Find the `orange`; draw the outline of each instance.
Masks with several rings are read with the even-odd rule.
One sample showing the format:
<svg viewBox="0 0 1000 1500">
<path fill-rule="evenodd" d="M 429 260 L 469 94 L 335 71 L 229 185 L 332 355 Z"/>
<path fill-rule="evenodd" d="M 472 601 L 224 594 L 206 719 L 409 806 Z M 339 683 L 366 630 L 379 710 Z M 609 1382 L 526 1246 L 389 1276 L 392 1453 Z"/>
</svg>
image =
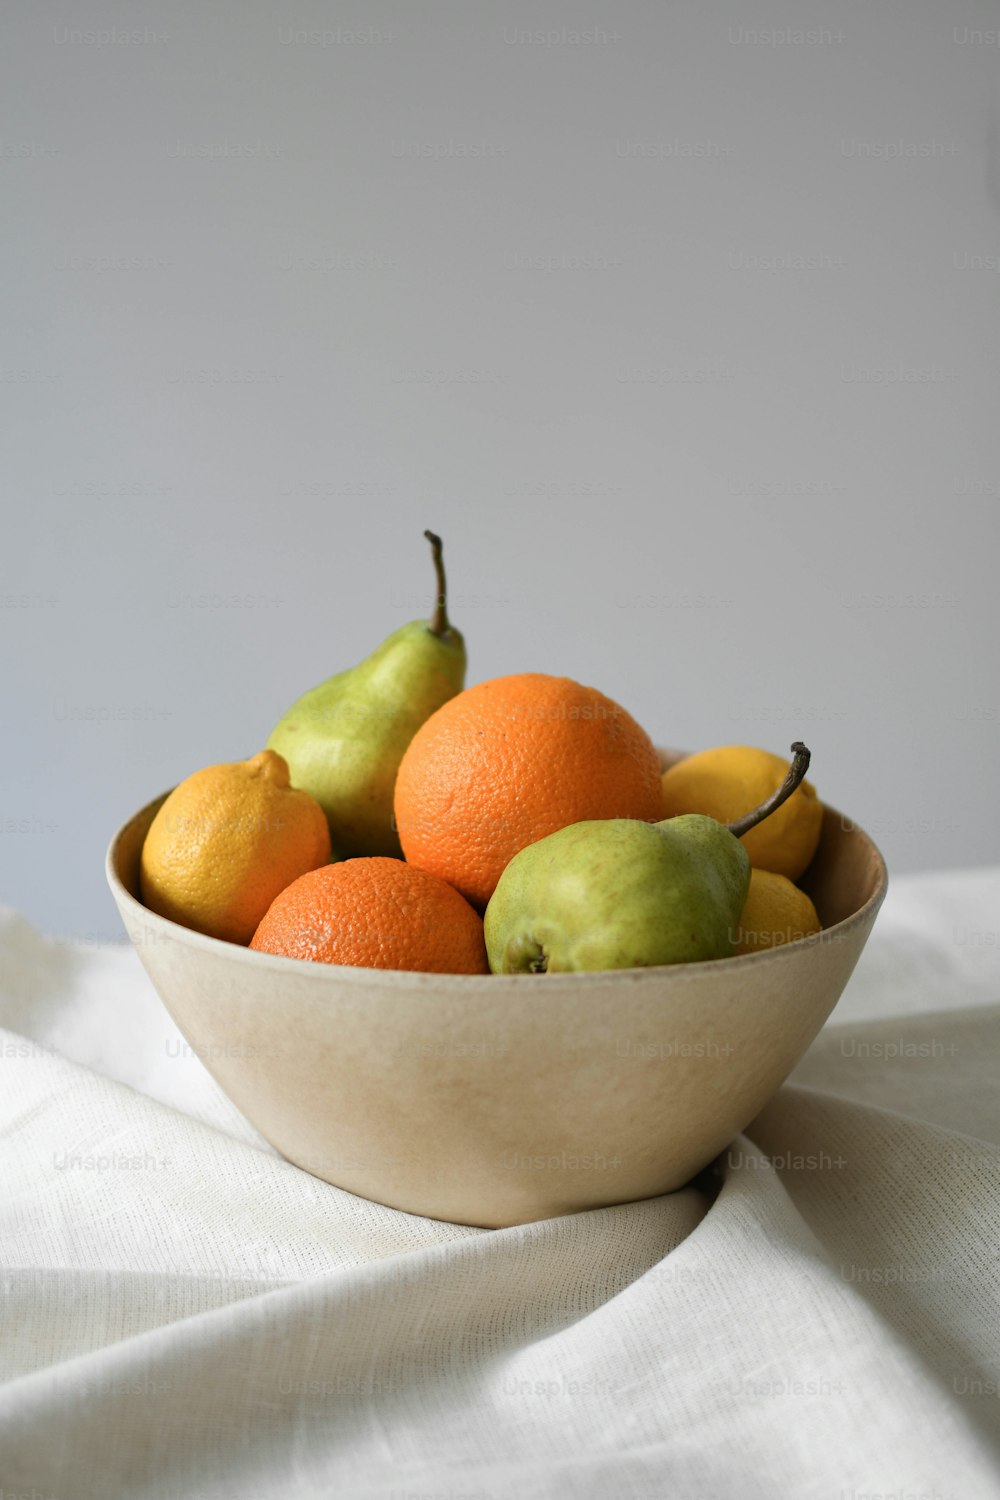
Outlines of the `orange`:
<svg viewBox="0 0 1000 1500">
<path fill-rule="evenodd" d="M 758 869 L 752 869 L 749 892 L 740 919 L 739 930 L 734 934 L 735 952 L 739 955 L 750 954 L 821 932 L 821 924 L 811 898 L 781 875 Z"/>
<path fill-rule="evenodd" d="M 664 773 L 662 780 L 664 817 L 693 813 L 708 815 L 724 823 L 732 822 L 760 804 L 784 782 L 789 766 L 789 759 L 759 748 L 743 746 L 723 746 L 691 754 Z M 815 853 L 821 830 L 823 811 L 812 784 L 805 780 L 784 804 L 740 839 L 754 867 L 781 874 L 794 882 L 802 875 Z"/>
<path fill-rule="evenodd" d="M 247 761 L 217 765 L 195 772 L 170 793 L 152 821 L 141 852 L 140 877 L 142 900 L 151 910 L 186 927 L 235 943 L 247 944 L 275 896 L 294 879 L 330 859 L 330 834 L 323 809 L 307 792 L 290 787 L 287 762 L 273 750 L 264 750 Z"/>
<path fill-rule="evenodd" d="M 658 754 L 647 734 L 623 708 L 596 690 L 563 677 L 525 672 L 480 683 L 451 698 L 420 727 L 403 755 L 395 788 L 395 819 L 406 861 L 451 882 L 475 906 L 484 909 L 508 861 L 524 847 L 576 821 L 622 817 L 656 821 L 663 816 Z"/>
<path fill-rule="evenodd" d="M 439 973 L 488 974 L 482 919 L 456 890 L 436 877 L 388 856 L 355 857 L 301 876 L 275 898 L 250 942 L 251 949 L 314 962 Z"/>
</svg>

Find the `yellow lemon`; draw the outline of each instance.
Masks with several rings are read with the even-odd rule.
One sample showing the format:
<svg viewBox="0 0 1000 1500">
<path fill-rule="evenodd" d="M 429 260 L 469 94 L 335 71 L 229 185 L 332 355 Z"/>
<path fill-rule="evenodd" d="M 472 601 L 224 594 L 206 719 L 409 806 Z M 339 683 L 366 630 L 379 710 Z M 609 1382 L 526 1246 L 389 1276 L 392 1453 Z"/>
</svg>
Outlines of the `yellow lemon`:
<svg viewBox="0 0 1000 1500">
<path fill-rule="evenodd" d="M 821 932 L 821 924 L 811 899 L 784 876 L 753 868 L 748 896 L 741 915 L 739 929 L 734 935 L 736 955 L 742 955 L 754 953 Z"/>
<path fill-rule="evenodd" d="M 140 867 L 141 898 L 151 910 L 188 928 L 235 943 L 248 944 L 273 899 L 296 878 L 330 861 L 329 827 L 321 806 L 311 795 L 290 785 L 287 761 L 268 748 L 248 760 L 212 766 L 194 773 L 171 792 L 153 819 L 143 846 Z"/>
<path fill-rule="evenodd" d="M 664 817 L 693 813 L 708 815 L 723 823 L 732 822 L 763 802 L 785 780 L 789 761 L 764 749 L 742 746 L 724 746 L 696 753 L 679 762 L 663 774 Z M 782 806 L 741 838 L 753 867 L 779 873 L 794 881 L 802 875 L 816 851 L 822 825 L 822 806 L 810 781 L 804 781 Z"/>
</svg>

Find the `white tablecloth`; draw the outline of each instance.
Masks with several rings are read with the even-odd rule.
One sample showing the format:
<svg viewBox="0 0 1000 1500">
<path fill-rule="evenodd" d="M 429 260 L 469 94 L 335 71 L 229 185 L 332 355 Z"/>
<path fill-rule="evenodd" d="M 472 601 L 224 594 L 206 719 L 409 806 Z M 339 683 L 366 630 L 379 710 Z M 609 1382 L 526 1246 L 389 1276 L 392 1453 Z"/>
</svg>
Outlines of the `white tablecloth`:
<svg viewBox="0 0 1000 1500">
<path fill-rule="evenodd" d="M 718 1177 L 663 1198 L 495 1232 L 443 1224 L 384 1209 L 317 1181 L 278 1158 L 230 1106 L 170 1023 L 130 950 L 51 944 L 11 912 L 0 928 L 0 1273 L 3 1297 L 0 1405 L 0 1496 L 48 1500 L 250 1500 L 383 1496 L 406 1500 L 525 1500 L 546 1495 L 621 1500 L 872 1500 L 997 1500 L 1000 1476 L 1000 870 L 897 879 L 848 993 L 790 1083 L 721 1160 Z"/>
</svg>

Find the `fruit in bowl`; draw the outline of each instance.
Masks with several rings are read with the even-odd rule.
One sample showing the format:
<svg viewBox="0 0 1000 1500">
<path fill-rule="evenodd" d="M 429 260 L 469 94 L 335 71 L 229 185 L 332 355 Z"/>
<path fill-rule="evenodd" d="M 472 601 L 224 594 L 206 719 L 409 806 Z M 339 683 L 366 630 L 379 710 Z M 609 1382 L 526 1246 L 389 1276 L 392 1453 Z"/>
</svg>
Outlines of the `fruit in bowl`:
<svg viewBox="0 0 1000 1500">
<path fill-rule="evenodd" d="M 327 821 L 320 806 L 307 793 L 291 788 L 287 763 L 273 751 L 265 750 L 244 762 L 214 766 L 193 774 L 170 793 L 155 816 L 143 844 L 140 873 L 142 895 L 147 907 L 165 917 L 233 942 L 248 943 L 277 895 L 297 877 L 329 861 L 331 850 Z"/>
<path fill-rule="evenodd" d="M 647 1197 L 680 1188 L 718 1155 L 767 1103 L 825 1023 L 858 960 L 885 894 L 887 877 L 878 849 L 853 821 L 824 806 L 820 841 L 802 884 L 823 924 L 822 932 L 746 956 L 638 969 L 546 974 L 443 974 L 301 962 L 214 939 L 153 914 L 139 899 L 138 872 L 142 841 L 162 798 L 128 820 L 111 842 L 106 873 L 123 921 L 157 992 L 194 1051 L 255 1128 L 287 1159 L 330 1183 L 404 1211 L 460 1223 L 496 1227 Z"/>
<path fill-rule="evenodd" d="M 449 645 L 434 634 L 446 617 L 440 543 L 433 537 L 440 587 L 432 621 L 404 627 L 369 678 L 378 712 L 365 717 L 365 674 L 350 685 L 354 712 L 318 723 L 291 712 L 313 749 L 288 763 L 274 744 L 226 776 L 265 766 L 293 819 L 278 817 L 273 841 L 227 846 L 224 832 L 170 843 L 168 810 L 197 776 L 135 814 L 111 841 L 106 872 L 124 923 L 163 1002 L 198 1055 L 251 1122 L 289 1160 L 335 1185 L 406 1211 L 475 1225 L 505 1225 L 663 1193 L 684 1185 L 744 1128 L 788 1075 L 833 1008 L 862 950 L 886 890 L 885 865 L 869 838 L 821 802 L 804 778 L 809 752 L 796 742 L 793 763 L 746 746 L 686 757 L 657 751 L 645 731 L 612 698 L 568 679 L 527 672 L 462 689 L 452 662 L 443 687 L 415 695 L 413 681 L 434 676 Z M 167 906 L 155 884 L 163 871 L 195 900 Z M 337 778 L 314 747 L 322 740 L 351 793 L 338 802 Z M 389 831 L 399 838 L 398 858 L 379 851 Z M 219 918 L 234 907 L 244 920 L 239 930 Z M 361 828 L 368 852 L 348 855 Z"/>
<path fill-rule="evenodd" d="M 504 868 L 485 913 L 485 931 L 491 969 L 495 972 L 543 972 L 615 969 L 723 959 L 734 955 L 738 929 L 750 889 L 751 860 L 741 840 L 782 809 L 802 784 L 811 755 L 802 743 L 792 745 L 794 760 L 782 784 L 756 807 L 729 824 L 696 812 L 650 823 L 637 820 L 609 819 L 574 823 L 522 849 Z"/>
<path fill-rule="evenodd" d="M 401 761 L 393 802 L 405 859 L 448 880 L 480 909 L 485 908 L 508 862 L 527 845 L 580 820 L 616 818 L 657 819 L 662 816 L 661 770 L 652 740 L 625 709 L 604 694 L 570 679 L 538 673 L 521 673 L 481 683 L 460 694 L 431 716 L 414 736 Z"/>
<path fill-rule="evenodd" d="M 334 849 L 344 856 L 399 855 L 401 851 L 392 818 L 393 793 L 400 760 L 417 730 L 432 713 L 462 689 L 467 668 L 464 637 L 448 620 L 442 541 L 428 530 L 438 588 L 431 619 L 410 622 L 394 632 L 362 663 L 336 674 L 302 695 L 280 718 L 268 737 L 268 747 L 286 758 L 294 785 L 313 795 L 327 814 Z"/>
</svg>

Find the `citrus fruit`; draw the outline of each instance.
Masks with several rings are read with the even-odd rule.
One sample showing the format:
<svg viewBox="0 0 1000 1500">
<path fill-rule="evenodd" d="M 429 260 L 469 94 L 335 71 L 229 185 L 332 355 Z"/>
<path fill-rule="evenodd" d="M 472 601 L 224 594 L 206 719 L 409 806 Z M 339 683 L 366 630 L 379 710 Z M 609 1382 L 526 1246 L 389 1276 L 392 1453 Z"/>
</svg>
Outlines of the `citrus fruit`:
<svg viewBox="0 0 1000 1500">
<path fill-rule="evenodd" d="M 479 908 L 485 907 L 506 865 L 523 847 L 577 821 L 621 817 L 655 821 L 663 816 L 658 756 L 647 734 L 624 709 L 601 693 L 565 677 L 526 673 L 493 679 L 471 687 L 445 703 L 416 732 L 401 760 L 393 808 L 406 861 L 447 881 Z"/>
<path fill-rule="evenodd" d="M 735 954 L 742 955 L 753 953 L 821 932 L 821 924 L 811 899 L 784 876 L 760 869 L 752 869 L 750 888 L 741 916 L 739 927 L 735 935 Z"/>
<path fill-rule="evenodd" d="M 782 784 L 788 771 L 787 759 L 762 749 L 740 745 L 712 748 L 686 757 L 662 775 L 663 817 L 694 813 L 708 815 L 724 823 L 732 822 L 763 801 Z M 753 867 L 779 873 L 794 881 L 803 873 L 816 851 L 824 812 L 811 783 L 805 780 L 784 804 L 741 838 Z"/>
<path fill-rule="evenodd" d="M 322 808 L 308 793 L 290 786 L 287 762 L 273 750 L 265 750 L 245 761 L 211 766 L 188 777 L 169 794 L 150 825 L 140 857 L 140 888 L 145 905 L 163 917 L 216 938 L 247 944 L 278 892 L 303 873 L 327 862 L 330 857 L 329 829 Z"/>
<path fill-rule="evenodd" d="M 357 857 L 301 875 L 275 898 L 250 942 L 251 949 L 314 962 L 439 973 L 488 974 L 482 918 L 454 888 L 435 876 L 388 856 Z"/>
</svg>

